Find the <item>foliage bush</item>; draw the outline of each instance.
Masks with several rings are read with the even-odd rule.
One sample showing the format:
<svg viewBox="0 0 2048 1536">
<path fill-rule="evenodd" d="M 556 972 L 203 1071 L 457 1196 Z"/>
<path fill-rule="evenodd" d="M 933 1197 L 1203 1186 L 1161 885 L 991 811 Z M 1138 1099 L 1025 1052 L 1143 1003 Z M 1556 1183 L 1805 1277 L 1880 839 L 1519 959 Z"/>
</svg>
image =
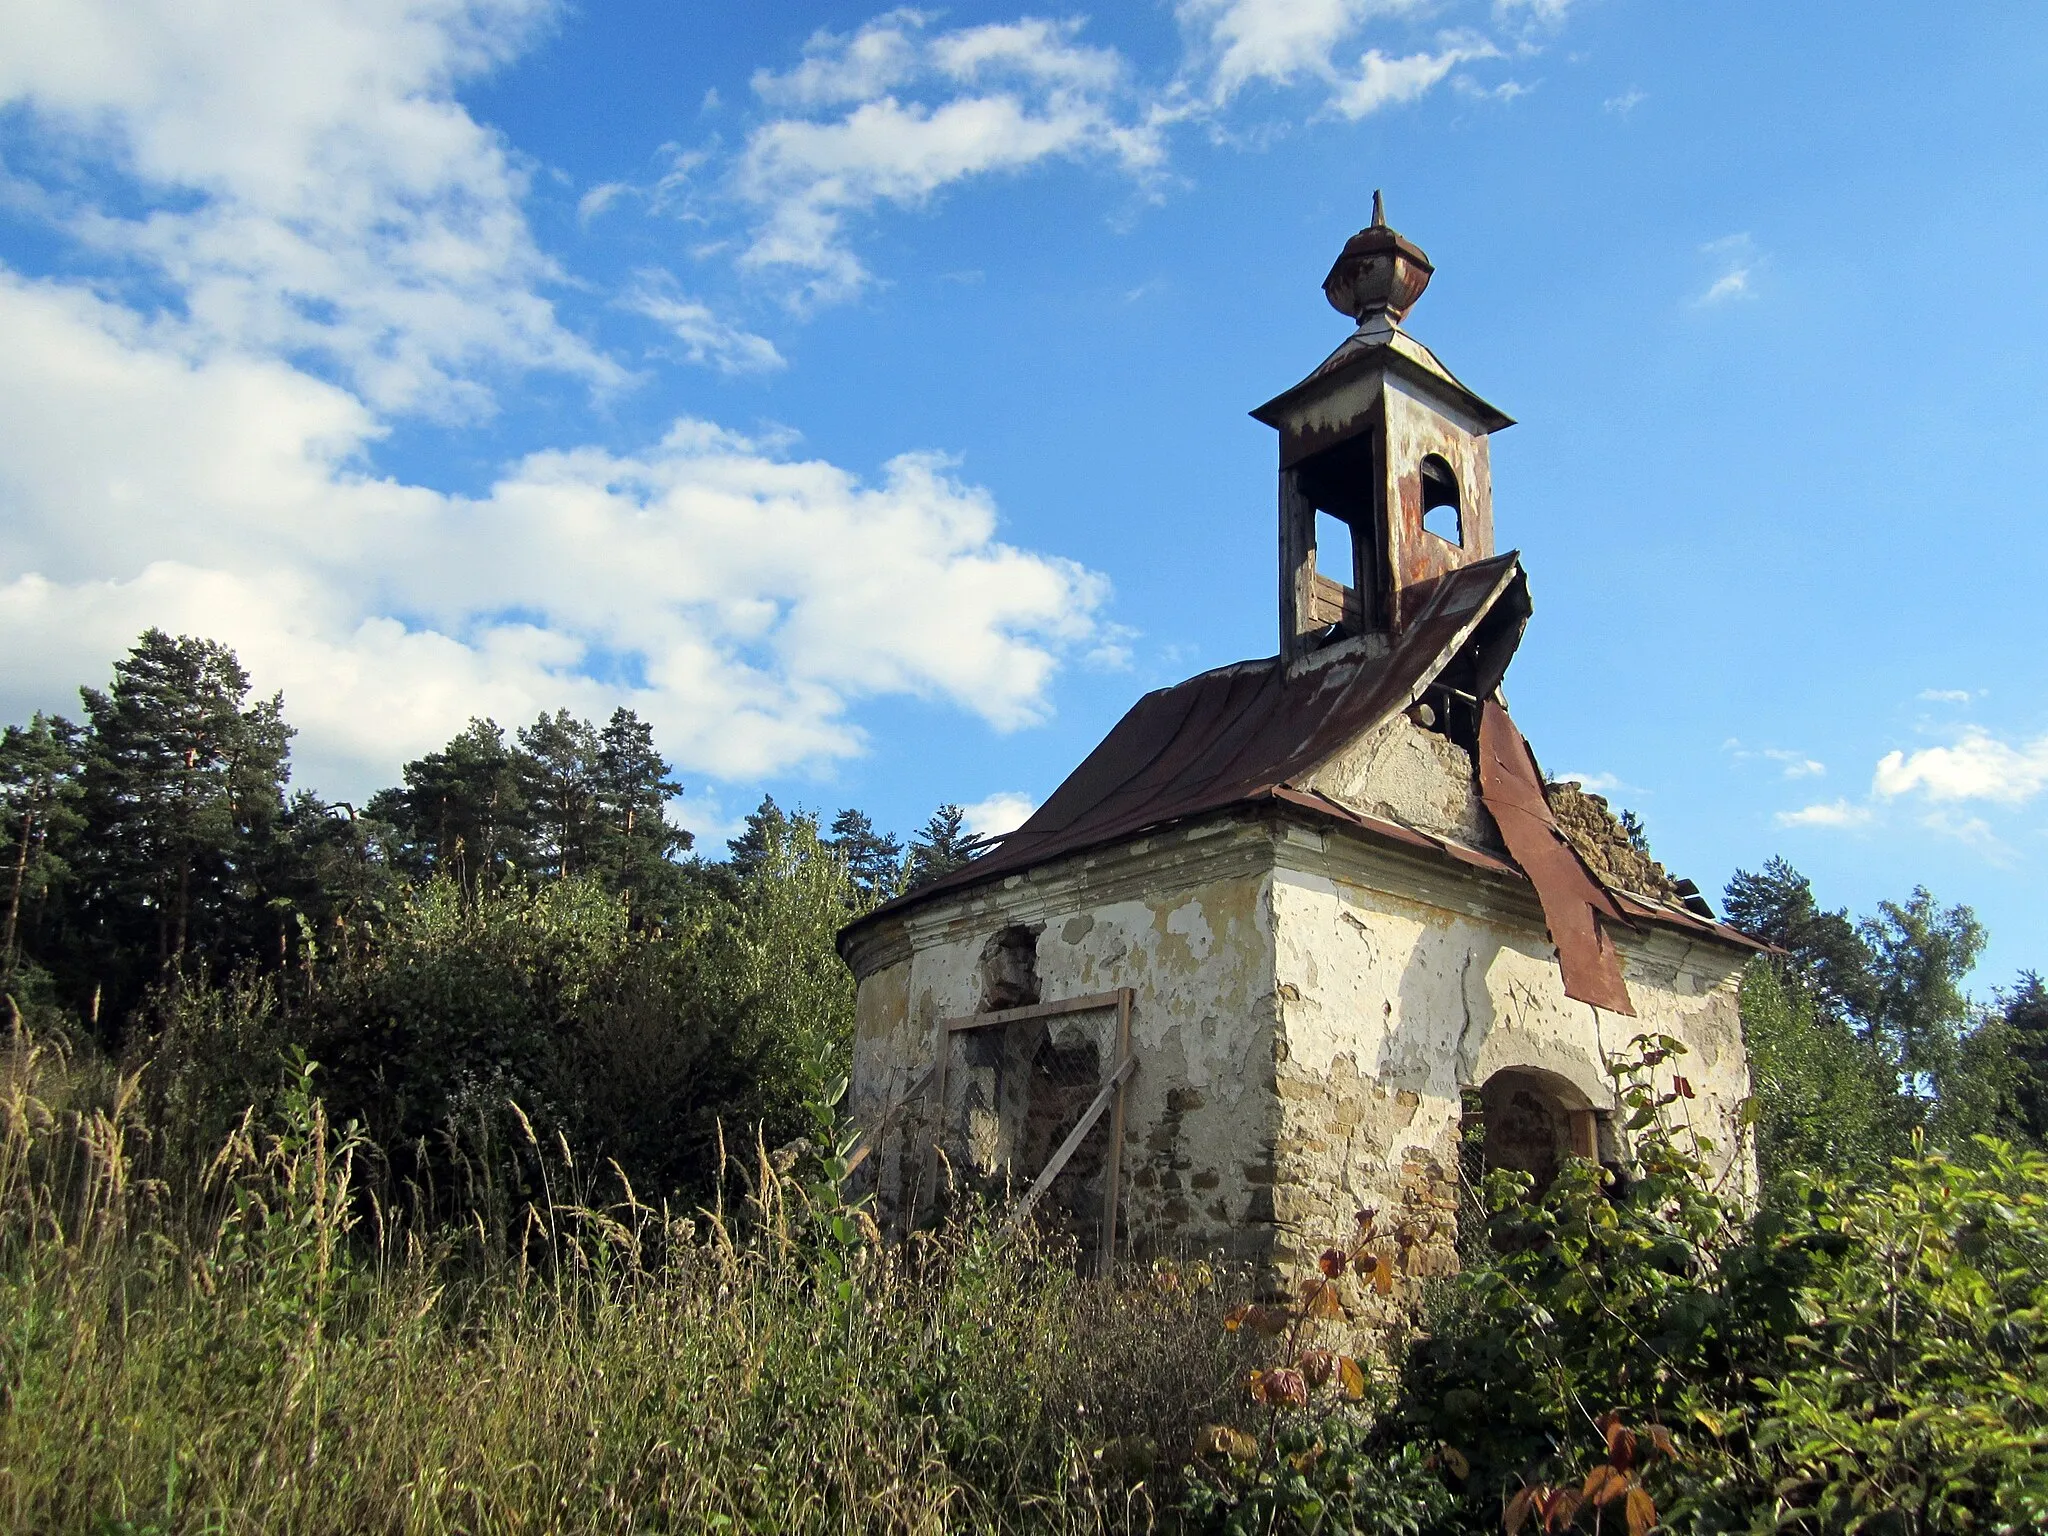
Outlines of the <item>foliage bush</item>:
<svg viewBox="0 0 2048 1536">
<path fill-rule="evenodd" d="M 186 1162 L 212 1154 L 246 1105 L 272 1103 L 293 1049 L 323 1063 L 322 1091 L 336 1117 L 359 1120 L 402 1182 L 453 1210 L 471 1198 L 465 1168 L 503 1170 L 517 1138 L 514 1103 L 551 1146 L 559 1136 L 584 1156 L 614 1162 L 642 1197 L 707 1198 L 722 1123 L 740 1135 L 759 1125 L 773 1145 L 803 1132 L 806 1103 L 843 1060 L 852 1033 L 853 983 L 832 946 L 850 905 L 849 875 L 801 818 L 778 828 L 762 861 L 739 882 L 738 899 L 707 891 L 656 926 L 638 921 L 629 898 L 585 877 L 470 891 L 443 877 L 389 903 L 380 924 L 331 946 L 309 946 L 296 973 L 241 973 L 220 986 L 182 979 L 162 989 L 152 1009 L 159 1028 L 130 1047 L 131 1066 L 145 1062 L 156 1124 L 175 1131 Z M 539 1195 L 529 1157 L 516 1180 L 493 1196 L 514 1205 Z"/>
<path fill-rule="evenodd" d="M 1753 1218 L 1711 1174 L 1706 1147 L 1682 1121 L 1689 1095 L 1671 1040 L 1639 1038 L 1635 1055 L 1614 1065 L 1638 1140 L 1625 1188 L 1592 1163 L 1575 1162 L 1533 1201 L 1520 1174 L 1490 1176 L 1492 1256 L 1447 1288 L 1430 1335 L 1411 1350 L 1382 1444 L 1452 1444 L 1471 1464 L 1464 1519 L 1475 1523 L 1535 1488 L 1558 1524 L 1593 1523 L 1617 1425 L 1672 1450 L 1637 1472 L 1670 1530 L 1952 1533 L 2048 1529 L 2048 1396 L 2042 1328 L 2048 1293 L 2048 1157 L 1985 1139 L 1976 1167 L 1917 1147 L 1875 1182 L 1793 1175 Z"/>
</svg>

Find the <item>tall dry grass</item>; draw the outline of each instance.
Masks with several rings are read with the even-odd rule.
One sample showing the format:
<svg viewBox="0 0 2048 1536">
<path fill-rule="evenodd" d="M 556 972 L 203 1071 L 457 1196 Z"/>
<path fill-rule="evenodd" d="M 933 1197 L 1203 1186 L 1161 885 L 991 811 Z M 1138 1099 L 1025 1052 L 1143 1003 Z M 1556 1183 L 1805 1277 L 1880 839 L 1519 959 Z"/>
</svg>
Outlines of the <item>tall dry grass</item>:
<svg viewBox="0 0 2048 1536">
<path fill-rule="evenodd" d="M 379 1185 L 376 1149 L 329 1119 L 305 1068 L 268 1124 L 247 1118 L 203 1169 L 165 1166 L 162 1129 L 143 1122 L 137 1080 L 16 1032 L 0 1049 L 0 1522 L 15 1530 L 132 1532 L 965 1531 L 1146 1529 L 1161 1494 L 1148 1468 L 1177 1465 L 1199 1425 L 1228 1410 L 1239 1366 L 1210 1289 L 1149 1274 L 1106 1286 L 1079 1280 L 1065 1256 L 967 1220 L 906 1250 L 883 1246 L 753 1149 L 739 1208 L 681 1214 L 642 1205 L 619 1180 L 579 1166 L 566 1147 L 545 1149 L 546 1197 L 506 1214 L 480 1165 L 468 1224 L 429 1230 L 407 1213 L 428 1203 Z"/>
</svg>

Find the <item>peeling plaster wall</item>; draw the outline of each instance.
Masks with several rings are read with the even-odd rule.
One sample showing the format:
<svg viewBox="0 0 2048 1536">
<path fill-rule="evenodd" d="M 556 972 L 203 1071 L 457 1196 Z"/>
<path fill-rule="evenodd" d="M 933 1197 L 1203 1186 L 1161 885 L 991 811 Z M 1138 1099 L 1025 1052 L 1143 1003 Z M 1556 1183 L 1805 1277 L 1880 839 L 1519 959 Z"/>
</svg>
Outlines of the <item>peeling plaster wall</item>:
<svg viewBox="0 0 2048 1536">
<path fill-rule="evenodd" d="M 1455 1184 L 1461 1092 L 1505 1068 L 1534 1068 L 1562 1079 L 1601 1112 L 1618 1103 L 1604 1058 L 1623 1052 L 1638 1032 L 1667 1033 L 1684 1042 L 1690 1052 L 1675 1065 L 1697 1089 L 1691 1116 L 1725 1161 L 1737 1143 L 1734 1119 L 1749 1087 L 1737 1010 L 1743 952 L 1654 930 L 1618 937 L 1635 1019 L 1568 999 L 1533 893 L 1492 877 L 1427 864 L 1362 838 L 1292 826 L 1283 830 L 1272 897 L 1280 1019 L 1276 1084 L 1284 1111 L 1278 1150 L 1282 1265 L 1307 1265 L 1324 1246 L 1349 1238 L 1356 1209 L 1377 1207 L 1390 1236 L 1386 1254 L 1403 1278 L 1392 1297 L 1347 1297 L 1367 1317 L 1392 1323 L 1417 1300 L 1420 1279 L 1455 1268 Z"/>
<path fill-rule="evenodd" d="M 1398 712 L 1317 767 L 1301 784 L 1361 814 L 1375 816 L 1491 852 L 1505 853 L 1498 830 L 1479 797 L 1471 754 L 1443 734 L 1425 729 Z"/>
<path fill-rule="evenodd" d="M 1133 987 L 1132 1047 L 1139 1064 L 1126 1096 L 1123 1221 L 1130 1238 L 1143 1249 L 1191 1247 L 1262 1259 L 1269 1245 L 1274 1124 L 1271 845 L 1263 825 L 1222 819 L 1069 860 L 918 910 L 854 958 L 860 981 L 853 1113 L 867 1123 L 931 1060 L 937 1023 L 981 1007 L 979 958 L 990 936 L 1013 923 L 1036 929 L 1040 996 L 1048 1001 Z M 945 1109 L 948 1154 L 959 1164 L 997 1160 L 1016 1143 L 990 1117 L 1017 1121 L 1019 1108 L 996 1083 L 1017 1070 L 1013 1047 L 999 1054 L 954 1036 Z M 877 1191 L 886 1212 L 898 1209 L 922 1165 L 902 1152 L 922 1138 L 902 1135 L 881 1156 Z M 1071 1038 L 1075 1025 L 1096 1031 L 1105 1072 L 1113 1062 L 1114 1012 L 1107 1010 L 1051 1021 L 1055 1037 Z M 1011 1175 L 1020 1190 L 1037 1169 L 1014 1168 Z M 1012 1025 L 1006 1035 L 1047 1026 Z"/>
<path fill-rule="evenodd" d="M 1744 952 L 1659 929 L 1618 936 L 1635 1019 L 1568 1000 L 1534 892 L 1522 883 L 1304 821 L 1231 816 L 1071 859 L 926 907 L 864 936 L 852 958 L 860 978 L 853 1109 L 865 1124 L 930 1060 L 936 1023 L 980 1007 L 980 957 L 992 934 L 1014 923 L 1035 929 L 1041 997 L 1049 1001 L 1131 986 L 1137 1073 L 1129 1085 L 1125 1144 L 1125 1234 L 1141 1252 L 1197 1248 L 1258 1262 L 1276 1287 L 1350 1233 L 1358 1208 L 1379 1210 L 1382 1258 L 1398 1279 L 1388 1295 L 1346 1278 L 1344 1300 L 1367 1328 L 1412 1321 L 1423 1279 L 1455 1268 L 1459 1095 L 1505 1068 L 1537 1068 L 1601 1111 L 1617 1101 L 1603 1062 L 1641 1032 L 1672 1034 L 1690 1049 L 1678 1066 L 1695 1084 L 1694 1122 L 1727 1156 L 1735 1114 L 1749 1087 L 1736 1002 Z M 974 1115 L 1018 1109 L 990 1092 L 993 1052 L 972 1064 L 956 1035 L 945 1108 L 949 1155 L 963 1163 L 1007 1144 Z M 885 1214 L 920 1173 L 924 1126 L 914 1122 L 875 1159 Z M 1114 1013 L 1083 1014 L 1109 1064 Z"/>
</svg>

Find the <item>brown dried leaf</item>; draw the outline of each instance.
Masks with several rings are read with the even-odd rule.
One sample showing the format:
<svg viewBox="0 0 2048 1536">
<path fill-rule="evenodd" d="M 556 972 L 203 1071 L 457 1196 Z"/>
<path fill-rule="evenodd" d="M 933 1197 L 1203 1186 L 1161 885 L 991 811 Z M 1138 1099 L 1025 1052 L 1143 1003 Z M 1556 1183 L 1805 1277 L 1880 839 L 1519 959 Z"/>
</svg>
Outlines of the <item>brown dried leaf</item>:
<svg viewBox="0 0 2048 1536">
<path fill-rule="evenodd" d="M 1378 1266 L 1378 1261 L 1375 1255 L 1368 1252 L 1360 1251 L 1351 1262 L 1356 1273 L 1362 1277 L 1372 1274 Z"/>
<path fill-rule="evenodd" d="M 1289 1327 L 1290 1317 L 1287 1310 L 1254 1305 L 1250 1310 L 1247 1320 L 1248 1325 L 1262 1337 L 1273 1338 L 1285 1333 Z"/>
<path fill-rule="evenodd" d="M 1252 1436 L 1230 1426 L 1208 1425 L 1200 1431 L 1196 1440 L 1197 1454 L 1221 1456 L 1240 1461 L 1254 1460 L 1259 1452 L 1257 1442 Z"/>
<path fill-rule="evenodd" d="M 1658 1516 L 1655 1504 L 1648 1491 L 1638 1484 L 1628 1492 L 1625 1509 L 1630 1536 L 1645 1536 L 1657 1523 Z"/>
<path fill-rule="evenodd" d="M 1568 1528 L 1584 1503 L 1578 1491 L 1569 1488 L 1556 1488 L 1542 1502 L 1542 1512 L 1545 1531 L 1554 1531 Z"/>
<path fill-rule="evenodd" d="M 1394 1274 L 1390 1265 L 1382 1263 L 1376 1266 L 1373 1272 L 1372 1281 L 1375 1292 L 1382 1296 L 1391 1295 L 1394 1287 Z"/>
<path fill-rule="evenodd" d="M 1444 1442 L 1439 1448 L 1438 1454 L 1442 1461 L 1461 1481 L 1469 1478 L 1471 1470 L 1469 1460 L 1457 1447 Z"/>
<path fill-rule="evenodd" d="M 1296 1455 L 1288 1458 L 1290 1466 L 1297 1472 L 1306 1473 L 1321 1455 L 1326 1447 L 1319 1441 Z"/>
<path fill-rule="evenodd" d="M 1682 1075 L 1674 1075 L 1674 1088 L 1678 1095 L 1687 1099 L 1692 1099 L 1696 1097 L 1694 1089 L 1688 1078 Z"/>
<path fill-rule="evenodd" d="M 1318 1267 L 1325 1276 L 1332 1280 L 1340 1278 L 1344 1273 L 1347 1263 L 1346 1254 L 1335 1248 L 1330 1248 L 1325 1250 L 1318 1260 Z"/>
<path fill-rule="evenodd" d="M 1328 1383 L 1335 1369 L 1336 1356 L 1327 1348 L 1313 1348 L 1302 1352 L 1297 1363 L 1309 1385 L 1313 1388 L 1319 1388 Z"/>
<path fill-rule="evenodd" d="M 1252 1309 L 1249 1305 L 1241 1303 L 1228 1311 L 1224 1316 L 1222 1321 L 1225 1331 L 1236 1332 L 1247 1323 Z"/>
<path fill-rule="evenodd" d="M 1669 1428 L 1659 1424 L 1649 1426 L 1646 1432 L 1655 1453 L 1671 1459 L 1676 1459 L 1679 1454 Z"/>
<path fill-rule="evenodd" d="M 1351 1401 L 1359 1401 L 1365 1396 L 1366 1378 L 1362 1367 L 1356 1359 L 1348 1355 L 1338 1356 L 1337 1365 L 1338 1380 L 1344 1396 Z"/>
<path fill-rule="evenodd" d="M 1626 1471 L 1634 1466 L 1636 1459 L 1637 1437 L 1633 1431 L 1620 1424 L 1608 1431 L 1607 1439 L 1610 1463 L 1616 1469 Z"/>
<path fill-rule="evenodd" d="M 1607 1505 L 1624 1496 L 1630 1484 L 1630 1477 L 1611 1465 L 1604 1464 L 1595 1467 L 1586 1477 L 1582 1490 L 1583 1498 L 1597 1505 Z"/>
<path fill-rule="evenodd" d="M 1334 1287 L 1326 1280 L 1309 1281 L 1303 1288 L 1303 1303 L 1305 1311 L 1310 1317 L 1327 1320 L 1342 1320 L 1346 1315 L 1341 1301 Z"/>
<path fill-rule="evenodd" d="M 1268 1405 L 1290 1407 L 1306 1407 L 1309 1399 L 1307 1383 L 1301 1372 L 1290 1367 L 1275 1367 L 1263 1373 L 1264 1400 Z"/>
<path fill-rule="evenodd" d="M 1358 1229 L 1361 1234 L 1369 1234 L 1376 1221 L 1377 1215 L 1377 1208 L 1362 1208 L 1357 1212 L 1356 1219 Z"/>
<path fill-rule="evenodd" d="M 1506 1536 L 1517 1536 L 1533 1511 L 1541 1490 L 1537 1486 L 1525 1485 L 1508 1500 L 1504 1508 L 1503 1521 Z"/>
</svg>

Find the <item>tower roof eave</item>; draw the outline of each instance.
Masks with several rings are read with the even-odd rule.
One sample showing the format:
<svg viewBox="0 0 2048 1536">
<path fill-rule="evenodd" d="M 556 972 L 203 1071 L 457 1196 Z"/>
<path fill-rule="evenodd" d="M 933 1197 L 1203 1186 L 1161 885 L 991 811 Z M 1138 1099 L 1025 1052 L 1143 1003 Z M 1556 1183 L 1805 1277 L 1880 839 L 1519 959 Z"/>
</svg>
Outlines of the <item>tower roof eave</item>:
<svg viewBox="0 0 2048 1536">
<path fill-rule="evenodd" d="M 1377 368 L 1403 375 L 1424 390 L 1446 397 L 1474 421 L 1479 431 L 1490 434 L 1515 424 L 1512 418 L 1465 386 L 1426 346 L 1380 316 L 1361 327 L 1302 380 L 1248 413 L 1256 419 L 1279 430 L 1291 407 L 1312 396 L 1334 388 L 1356 374 Z"/>
</svg>

